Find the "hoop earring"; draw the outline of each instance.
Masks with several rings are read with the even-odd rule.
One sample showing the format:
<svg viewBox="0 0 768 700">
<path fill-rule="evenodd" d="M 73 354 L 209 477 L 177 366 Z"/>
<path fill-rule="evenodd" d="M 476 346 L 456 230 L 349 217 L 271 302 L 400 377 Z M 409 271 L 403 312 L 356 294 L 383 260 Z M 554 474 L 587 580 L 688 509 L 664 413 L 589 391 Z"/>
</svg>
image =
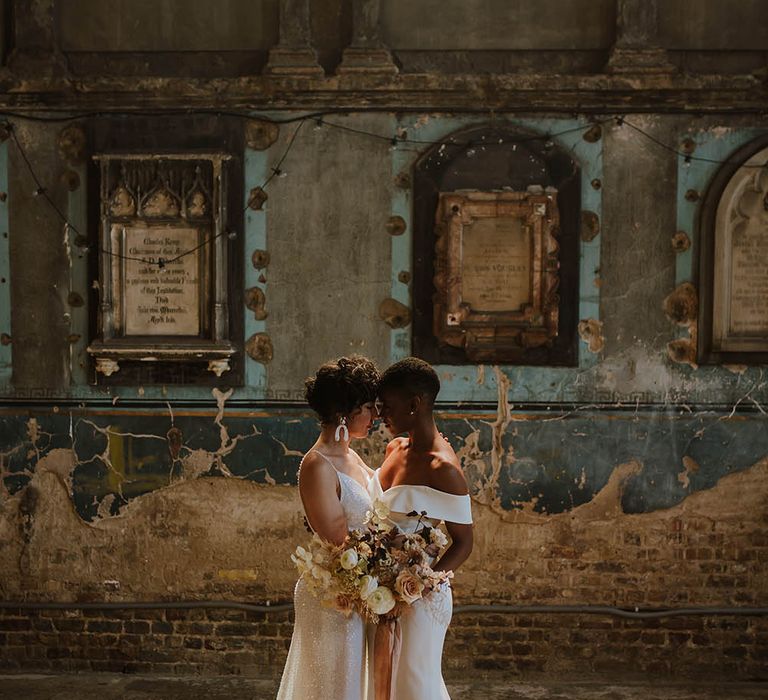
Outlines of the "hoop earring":
<svg viewBox="0 0 768 700">
<path fill-rule="evenodd" d="M 349 433 L 346 425 L 347 421 L 346 417 L 342 417 L 335 431 L 334 440 L 338 442 L 343 439 L 345 442 L 349 440 Z"/>
</svg>

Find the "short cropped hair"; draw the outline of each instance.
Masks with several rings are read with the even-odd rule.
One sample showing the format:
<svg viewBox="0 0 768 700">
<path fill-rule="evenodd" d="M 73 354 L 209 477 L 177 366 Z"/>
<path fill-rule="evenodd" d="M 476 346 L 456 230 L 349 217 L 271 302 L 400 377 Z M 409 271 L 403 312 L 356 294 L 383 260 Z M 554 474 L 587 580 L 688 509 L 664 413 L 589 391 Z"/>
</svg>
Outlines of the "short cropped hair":
<svg viewBox="0 0 768 700">
<path fill-rule="evenodd" d="M 440 382 L 437 374 L 430 364 L 416 357 L 409 357 L 395 363 L 385 370 L 381 377 L 379 385 L 379 394 L 385 390 L 392 389 L 401 391 L 411 396 L 422 395 L 426 396 L 430 402 L 434 402 L 440 390 Z"/>
<path fill-rule="evenodd" d="M 305 382 L 305 399 L 324 425 L 335 423 L 339 416 L 348 416 L 353 410 L 366 403 L 375 401 L 380 377 L 379 371 L 372 361 L 362 356 L 354 355 L 325 363 L 317 371 L 314 377 L 308 378 Z"/>
</svg>

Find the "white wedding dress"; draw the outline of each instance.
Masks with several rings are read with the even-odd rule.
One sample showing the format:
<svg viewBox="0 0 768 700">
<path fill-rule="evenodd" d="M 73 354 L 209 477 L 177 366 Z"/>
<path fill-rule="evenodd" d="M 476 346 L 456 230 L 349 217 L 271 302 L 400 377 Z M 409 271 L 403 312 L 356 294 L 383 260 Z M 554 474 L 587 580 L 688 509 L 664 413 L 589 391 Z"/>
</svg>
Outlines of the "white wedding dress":
<svg viewBox="0 0 768 700">
<path fill-rule="evenodd" d="M 333 609 L 323 606 L 307 589 L 304 581 L 301 577 L 296 584 L 294 595 L 295 620 L 291 644 L 276 700 L 364 700 L 366 696 L 367 673 L 365 624 L 358 614 L 347 616 Z M 335 468 L 330 459 L 316 450 L 336 470 L 340 487 L 340 501 L 350 530 L 363 528 L 366 513 L 371 507 L 370 496 L 359 482 Z"/>
<path fill-rule="evenodd" d="M 427 599 L 418 601 L 400 618 L 401 650 L 393 666 L 391 697 L 397 700 L 450 700 L 442 675 L 442 654 L 445 635 L 451 619 L 453 609 L 451 587 L 445 583 L 442 588 L 433 592 Z M 369 482 L 370 499 L 383 501 L 390 508 L 390 518 L 403 532 L 414 532 L 419 525 L 419 517 L 408 517 L 408 513 L 426 511 L 428 520 L 435 526 L 441 521 L 463 524 L 472 524 L 470 497 L 449 494 L 427 486 L 415 485 L 394 486 L 383 492 L 376 472 Z M 369 700 L 374 700 L 372 651 L 369 655 Z M 375 627 L 369 625 L 368 638 L 372 650 Z"/>
</svg>

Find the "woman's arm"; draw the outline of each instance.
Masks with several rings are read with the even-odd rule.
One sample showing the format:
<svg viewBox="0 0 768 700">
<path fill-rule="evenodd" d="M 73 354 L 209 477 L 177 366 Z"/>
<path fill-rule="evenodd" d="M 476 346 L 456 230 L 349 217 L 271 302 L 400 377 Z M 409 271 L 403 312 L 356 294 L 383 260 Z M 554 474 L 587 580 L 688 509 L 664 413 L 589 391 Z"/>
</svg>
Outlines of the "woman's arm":
<svg viewBox="0 0 768 700">
<path fill-rule="evenodd" d="M 446 521 L 446 528 L 451 539 L 451 544 L 445 551 L 435 566 L 435 570 L 448 571 L 455 571 L 471 554 L 473 547 L 473 525 L 455 523 Z M 463 473 L 458 465 L 446 460 L 438 462 L 433 469 L 432 476 L 433 487 L 450 494 L 464 496 L 468 496 L 468 487 Z"/>
<path fill-rule="evenodd" d="M 307 519 L 313 530 L 323 539 L 337 545 L 342 543 L 348 534 L 348 528 L 346 518 L 339 499 L 338 490 L 338 478 L 334 469 L 318 455 L 310 453 L 303 461 L 299 477 L 299 491 Z"/>
<path fill-rule="evenodd" d="M 451 538 L 451 543 L 433 568 L 438 571 L 455 571 L 471 554 L 473 547 L 473 525 L 469 524 L 461 524 L 446 522 L 446 528 Z"/>
</svg>

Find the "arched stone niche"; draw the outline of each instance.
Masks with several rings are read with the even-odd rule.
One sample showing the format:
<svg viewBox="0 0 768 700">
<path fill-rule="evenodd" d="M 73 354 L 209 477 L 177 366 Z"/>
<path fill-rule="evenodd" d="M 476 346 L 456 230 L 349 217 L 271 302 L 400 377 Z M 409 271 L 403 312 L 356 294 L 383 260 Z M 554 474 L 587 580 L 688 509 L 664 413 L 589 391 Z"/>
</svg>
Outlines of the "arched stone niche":
<svg viewBox="0 0 768 700">
<path fill-rule="evenodd" d="M 428 150 L 416 162 L 413 169 L 413 309 L 413 353 L 435 364 L 470 364 L 492 362 L 510 364 L 574 366 L 578 364 L 579 247 L 581 183 L 579 163 L 567 151 L 545 135 L 509 125 L 486 125 L 455 132 Z M 479 222 L 492 244 L 488 262 L 492 265 L 501 261 L 511 267 L 516 255 L 530 255 L 531 289 L 527 299 L 503 289 L 499 296 L 510 303 L 487 303 L 495 286 L 522 283 L 510 277 L 498 276 L 487 284 L 463 280 L 462 256 L 468 252 L 462 241 L 468 241 L 470 226 Z M 504 249 L 502 228 L 519 237 L 521 229 L 529 231 L 529 241 L 521 246 Z M 470 294 L 476 299 L 484 294 L 484 303 L 467 303 Z M 483 249 L 476 245 L 472 253 L 476 259 L 483 255 Z"/>
<path fill-rule="evenodd" d="M 715 177 L 705 197 L 700 220 L 700 235 L 701 239 L 699 352 L 702 363 L 768 364 L 768 135 L 750 143 L 731 156 Z"/>
</svg>

